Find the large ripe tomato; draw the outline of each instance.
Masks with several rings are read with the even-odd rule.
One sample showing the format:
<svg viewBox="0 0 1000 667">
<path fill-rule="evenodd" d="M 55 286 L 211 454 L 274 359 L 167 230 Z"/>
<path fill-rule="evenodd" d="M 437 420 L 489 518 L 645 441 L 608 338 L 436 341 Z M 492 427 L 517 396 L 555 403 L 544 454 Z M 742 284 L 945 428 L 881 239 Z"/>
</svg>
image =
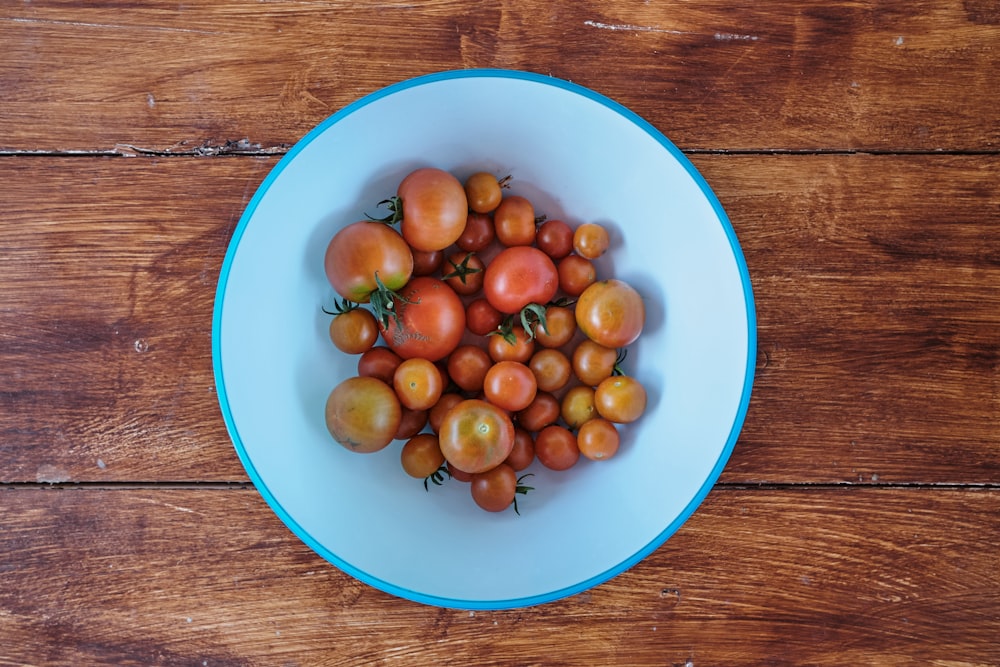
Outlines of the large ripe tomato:
<svg viewBox="0 0 1000 667">
<path fill-rule="evenodd" d="M 460 402 L 450 409 L 444 418 L 439 433 L 439 446 L 446 459 L 458 469 L 473 474 L 486 471 L 502 463 L 510 453 L 514 445 L 515 428 L 511 419 L 506 412 L 486 401 L 475 399 L 469 399 Z"/>
<path fill-rule="evenodd" d="M 526 305 L 534 303 L 543 305 L 552 300 L 559 286 L 558 272 L 552 259 L 542 251 L 533 246 L 514 246 L 502 250 L 487 266 L 484 277 L 484 293 L 490 304 L 503 313 L 512 314 L 520 312 Z"/>
<path fill-rule="evenodd" d="M 333 438 L 348 450 L 361 453 L 369 453 L 381 450 L 393 440 L 402 418 L 401 406 L 392 388 L 377 378 L 354 376 L 343 381 L 334 388 L 327 399 L 325 410 L 326 425 Z"/>
<path fill-rule="evenodd" d="M 397 188 L 397 195 L 402 203 L 402 220 L 400 226 L 402 236 L 413 249 L 425 251 L 441 250 L 453 244 L 463 232 L 469 211 L 467 197 L 463 184 L 451 174 L 443 170 L 429 167 L 415 170 L 405 177 Z"/>
<path fill-rule="evenodd" d="M 645 322 L 645 310 L 642 298 L 635 289 L 623 281 L 616 279 L 609 279 L 593 283 L 580 295 L 575 307 L 575 312 L 578 328 L 590 339 L 606 347 L 615 349 L 627 346 L 639 337 Z"/>
<path fill-rule="evenodd" d="M 398 290 L 406 284 L 413 272 L 413 256 L 409 246 L 395 229 L 378 222 L 361 221 L 350 224 L 338 231 L 328 244 L 324 259 L 325 271 L 330 284 L 341 297 L 357 303 L 368 303 L 372 292 L 378 288 L 376 277 L 390 290 Z"/>
<path fill-rule="evenodd" d="M 402 298 L 394 303 L 395 316 L 390 315 L 387 323 L 380 323 L 380 331 L 387 345 L 403 359 L 419 357 L 435 362 L 442 359 L 454 350 L 462 339 L 466 324 L 464 305 L 456 293 L 442 281 L 432 277 L 422 276 L 413 278 L 399 293 Z"/>
</svg>

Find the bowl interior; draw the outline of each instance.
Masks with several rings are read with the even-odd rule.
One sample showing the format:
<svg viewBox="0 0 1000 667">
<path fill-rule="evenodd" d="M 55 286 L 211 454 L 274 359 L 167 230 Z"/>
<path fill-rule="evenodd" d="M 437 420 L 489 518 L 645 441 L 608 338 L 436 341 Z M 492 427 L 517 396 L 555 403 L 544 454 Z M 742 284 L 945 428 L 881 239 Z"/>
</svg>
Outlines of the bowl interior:
<svg viewBox="0 0 1000 667">
<path fill-rule="evenodd" d="M 614 102 L 567 82 L 524 73 L 479 70 L 434 75 L 398 84 L 358 101 L 321 124 L 283 158 L 256 193 L 235 233 L 220 277 L 213 335 L 216 376 L 223 413 L 238 453 L 259 491 L 282 520 L 306 543 L 341 569 L 382 590 L 425 603 L 467 608 L 502 608 L 544 602 L 587 589 L 630 567 L 662 543 L 691 514 L 717 478 L 735 442 L 749 399 L 755 343 L 752 300 L 745 264 L 727 218 L 706 184 L 680 152 L 652 127 Z M 647 306 L 647 325 L 625 366 L 649 391 L 647 415 L 624 429 L 619 455 L 604 463 L 581 462 L 570 471 L 557 473 L 532 465 L 534 492 L 518 500 L 520 513 L 487 514 L 472 504 L 467 485 L 452 480 L 428 491 L 399 468 L 399 442 L 370 456 L 350 453 L 332 441 L 324 426 L 323 407 L 328 393 L 341 379 L 356 373 L 356 359 L 337 352 L 329 342 L 323 307 L 333 298 L 321 267 L 325 245 L 339 227 L 372 214 L 410 169 L 430 165 L 450 170 L 461 179 L 479 169 L 512 176 L 510 192 L 530 197 L 539 213 L 571 223 L 600 222 L 611 230 L 613 248 L 597 262 L 601 275 L 623 278 L 641 291 Z"/>
</svg>

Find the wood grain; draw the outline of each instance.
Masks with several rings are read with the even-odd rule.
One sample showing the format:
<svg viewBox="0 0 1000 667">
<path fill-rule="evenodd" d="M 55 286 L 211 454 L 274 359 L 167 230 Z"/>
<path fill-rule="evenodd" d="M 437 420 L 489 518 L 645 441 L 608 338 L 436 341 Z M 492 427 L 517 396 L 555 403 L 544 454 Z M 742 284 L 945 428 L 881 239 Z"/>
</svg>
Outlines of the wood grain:
<svg viewBox="0 0 1000 667">
<path fill-rule="evenodd" d="M 999 12 L 991 0 L 882 1 L 808 0 L 763 5 L 712 0 L 697 3 L 507 2 L 488 0 L 472 7 L 459 1 L 354 3 L 341 1 L 176 3 L 163 0 L 129 4 L 67 0 L 34 0 L 0 8 L 0 41 L 6 48 L 0 67 L 0 115 L 4 120 L 1 151 L 134 153 L 138 151 L 205 153 L 284 150 L 322 119 L 363 95 L 400 80 L 442 70 L 481 67 L 522 69 L 575 81 L 628 105 L 686 149 L 731 150 L 996 151 L 1000 142 L 1000 110 L 994 101 L 1000 85 Z"/>
<path fill-rule="evenodd" d="M 697 165 L 719 194 L 741 239 L 755 289 L 759 339 L 755 389 L 743 434 L 723 477 L 723 482 L 996 483 L 1000 478 L 1000 254 L 1000 224 L 982 224 L 983 212 L 1000 208 L 999 158 L 980 157 L 973 163 L 954 156 L 712 156 L 695 156 Z M 216 281 L 229 237 L 246 203 L 275 160 L 258 158 L 87 159 L 18 158 L 0 161 L 0 176 L 6 184 L 0 199 L 7 220 L 0 228 L 0 364 L 5 380 L 0 392 L 0 477 L 4 482 L 129 481 L 246 481 L 225 431 L 214 393 L 211 358 L 211 320 Z"/>
<path fill-rule="evenodd" d="M 612 581 L 574 597 L 533 608 L 492 612 L 439 609 L 393 598 L 344 575 L 308 550 L 274 517 L 252 489 L 184 490 L 0 489 L 2 587 L 0 597 L 0 664 L 177 665 L 605 665 L 839 665 L 849 664 L 974 666 L 1000 663 L 1000 560 L 994 547 L 1000 537 L 1000 495 L 995 491 L 846 488 L 771 490 L 717 489 L 679 532 L 647 560 Z"/>
</svg>

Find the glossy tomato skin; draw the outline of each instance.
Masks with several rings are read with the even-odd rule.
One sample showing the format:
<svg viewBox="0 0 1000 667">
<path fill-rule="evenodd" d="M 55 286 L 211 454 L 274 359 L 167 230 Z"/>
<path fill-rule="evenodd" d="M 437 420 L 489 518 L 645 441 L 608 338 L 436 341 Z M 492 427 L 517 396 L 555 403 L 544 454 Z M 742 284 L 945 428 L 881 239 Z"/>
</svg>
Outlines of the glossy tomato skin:
<svg viewBox="0 0 1000 667">
<path fill-rule="evenodd" d="M 493 258 L 486 267 L 483 289 L 488 302 L 502 313 L 511 314 L 520 312 L 526 305 L 533 303 L 544 305 L 553 299 L 559 287 L 559 278 L 556 266 L 550 257 L 534 246 L 515 246 L 504 249 Z"/>
<path fill-rule="evenodd" d="M 439 446 L 446 459 L 458 469 L 473 474 L 483 472 L 497 466 L 505 460 L 513 448 L 515 433 L 515 427 L 510 417 L 502 410 L 489 402 L 477 399 L 467 399 L 456 404 L 445 416 L 439 432 Z"/>
<path fill-rule="evenodd" d="M 463 232 L 468 214 L 468 202 L 463 184 L 449 172 L 436 168 L 426 167 L 410 172 L 397 187 L 397 195 L 402 201 L 403 216 L 400 225 L 401 235 L 412 248 L 423 251 L 441 250 L 453 244 Z"/>
<path fill-rule="evenodd" d="M 392 388 L 377 378 L 354 376 L 343 381 L 332 390 L 326 402 L 325 415 L 328 430 L 336 441 L 350 451 L 361 453 L 369 453 L 381 450 L 393 440 L 402 418 L 402 408 Z"/>
<path fill-rule="evenodd" d="M 466 312 L 467 320 L 467 327 L 470 332 L 479 335 L 486 335 L 497 330 L 503 320 L 503 314 L 493 307 L 485 297 L 481 297 L 473 300 L 469 305 Z"/>
<path fill-rule="evenodd" d="M 390 317 L 387 326 L 380 323 L 380 332 L 388 347 L 404 359 L 419 357 L 435 362 L 444 358 L 458 346 L 466 327 L 465 308 L 459 296 L 443 281 L 427 276 L 421 276 L 412 279 L 399 293 L 404 300 L 398 300 L 394 306 L 398 317 Z"/>
<path fill-rule="evenodd" d="M 398 290 L 406 284 L 413 272 L 413 255 L 405 240 L 396 230 L 384 224 L 376 222 L 360 221 L 348 225 L 337 232 L 328 244 L 324 259 L 324 267 L 329 283 L 340 296 L 356 303 L 368 303 L 371 294 L 377 287 L 375 273 L 390 290 Z"/>
<path fill-rule="evenodd" d="M 515 412 L 525 409 L 535 398 L 537 391 L 537 382 L 534 375 L 529 367 L 523 363 L 512 361 L 501 361 L 496 363 L 488 370 L 484 379 L 483 390 L 488 401 L 504 410 Z"/>
<path fill-rule="evenodd" d="M 580 457 L 580 452 L 576 437 L 570 430 L 558 425 L 548 425 L 535 436 L 535 456 L 545 467 L 558 471 L 567 470 L 577 463 Z"/>
<path fill-rule="evenodd" d="M 645 308 L 642 298 L 632 286 L 618 279 L 610 279 L 596 282 L 585 289 L 579 297 L 575 308 L 575 312 L 578 328 L 590 339 L 606 347 L 615 349 L 627 346 L 639 337 L 645 322 Z"/>
<path fill-rule="evenodd" d="M 517 483 L 516 473 L 511 466 L 503 463 L 487 471 L 473 475 L 471 481 L 471 492 L 473 499 L 478 506 L 486 511 L 495 512 L 504 511 L 513 504 L 516 495 Z"/>
<path fill-rule="evenodd" d="M 338 349 L 347 354 L 361 354 L 371 349 L 377 340 L 378 336 L 378 327 L 375 319 L 371 312 L 362 308 L 355 308 L 336 315 L 331 321 L 329 328 L 329 334 L 332 342 Z"/>
</svg>

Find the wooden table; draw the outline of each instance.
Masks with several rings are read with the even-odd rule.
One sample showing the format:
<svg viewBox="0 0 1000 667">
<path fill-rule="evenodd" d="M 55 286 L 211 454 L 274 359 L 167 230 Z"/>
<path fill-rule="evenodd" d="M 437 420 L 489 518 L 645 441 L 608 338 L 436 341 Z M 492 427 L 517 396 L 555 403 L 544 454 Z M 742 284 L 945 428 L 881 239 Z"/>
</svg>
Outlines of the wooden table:
<svg viewBox="0 0 1000 667">
<path fill-rule="evenodd" d="M 1000 659 L 1000 7 L 995 0 L 727 2 L 512 2 L 352 3 L 331 1 L 99 2 L 28 0 L 0 8 L 0 427 L 0 664 L 131 665 L 997 665 Z M 216 283 L 229 238 L 253 192 L 284 152 L 318 122 L 366 93 L 417 74 L 471 66 L 523 69 L 568 79 L 610 96 L 649 120 L 686 152 L 725 205 L 744 250 L 755 290 L 759 339 L 755 387 L 745 427 L 724 475 L 695 515 L 648 559 L 611 581 L 563 601 L 512 611 L 472 612 L 421 606 L 371 589 L 328 565 L 290 533 L 251 486 L 225 430 L 214 392 L 210 327 Z"/>
</svg>

